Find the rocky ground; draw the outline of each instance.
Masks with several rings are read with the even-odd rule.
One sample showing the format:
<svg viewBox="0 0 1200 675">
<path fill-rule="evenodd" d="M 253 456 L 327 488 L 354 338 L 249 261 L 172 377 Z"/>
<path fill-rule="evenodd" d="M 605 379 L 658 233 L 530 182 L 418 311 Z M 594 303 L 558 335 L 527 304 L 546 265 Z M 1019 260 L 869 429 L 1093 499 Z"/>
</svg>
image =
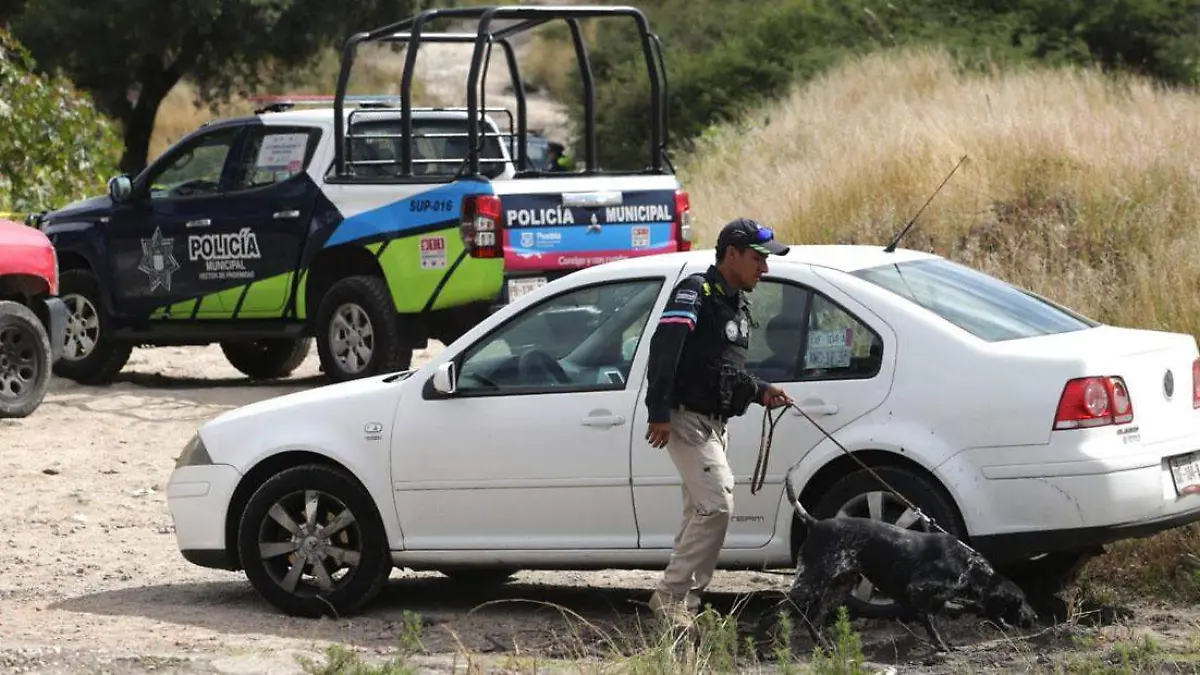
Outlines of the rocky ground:
<svg viewBox="0 0 1200 675">
<path fill-rule="evenodd" d="M 330 643 L 346 645 L 377 661 L 396 650 L 409 611 L 422 617 L 421 652 L 412 662 L 430 673 L 465 669 L 467 655 L 494 671 L 518 666 L 527 673 L 532 658 L 606 657 L 647 629 L 646 601 L 655 572 L 523 573 L 504 587 L 476 588 L 456 584 L 438 574 L 397 571 L 379 601 L 364 614 L 344 620 L 303 620 L 284 617 L 260 600 L 241 575 L 193 567 L 179 556 L 163 491 L 177 454 L 199 423 L 235 406 L 322 384 L 314 353 L 293 378 L 273 385 L 253 385 L 226 364 L 218 348 L 138 349 L 118 382 L 108 387 L 88 387 L 57 379 L 43 407 L 27 420 L 0 422 L 0 483 L 4 488 L 8 526 L 0 534 L 0 672 L 219 673 L 300 673 L 299 655 L 319 658 Z M 855 621 L 871 661 L 896 665 L 899 672 L 1050 671 L 1055 664 L 1130 661 L 1155 666 L 1193 652 L 1199 614 L 1189 607 L 1132 606 L 1132 617 L 1106 627 L 1042 627 L 1029 636 L 1006 634 L 963 617 L 946 622 L 948 636 L 959 650 L 939 658 L 924 641 L 920 626 Z M 786 585 L 788 577 L 771 573 L 721 573 L 713 587 L 712 603 L 722 611 L 740 610 L 746 624 L 767 605 L 749 594 Z M 798 650 L 812 647 L 801 637 Z M 1181 672 L 1177 663 L 1164 672 Z"/>
</svg>

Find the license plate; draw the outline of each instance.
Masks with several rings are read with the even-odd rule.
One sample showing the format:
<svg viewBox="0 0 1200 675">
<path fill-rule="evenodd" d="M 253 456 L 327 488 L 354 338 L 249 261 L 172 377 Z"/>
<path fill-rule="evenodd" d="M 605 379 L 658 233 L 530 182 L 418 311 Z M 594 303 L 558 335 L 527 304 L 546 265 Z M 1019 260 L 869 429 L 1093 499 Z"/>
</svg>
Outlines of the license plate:
<svg viewBox="0 0 1200 675">
<path fill-rule="evenodd" d="M 1195 452 L 1168 458 L 1168 462 L 1178 495 L 1197 493 L 1200 492 L 1200 452 Z"/>
<path fill-rule="evenodd" d="M 534 277 L 530 278 L 519 278 L 509 279 L 507 283 L 509 303 L 514 302 L 523 296 L 547 284 L 547 279 L 544 277 Z"/>
</svg>

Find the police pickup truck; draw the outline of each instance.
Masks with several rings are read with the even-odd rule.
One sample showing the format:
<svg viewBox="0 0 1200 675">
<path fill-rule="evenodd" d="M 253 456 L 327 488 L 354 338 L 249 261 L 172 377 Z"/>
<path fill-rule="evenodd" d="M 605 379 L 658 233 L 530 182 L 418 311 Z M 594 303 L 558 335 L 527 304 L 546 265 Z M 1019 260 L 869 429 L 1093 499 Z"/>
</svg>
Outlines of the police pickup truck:
<svg viewBox="0 0 1200 675">
<path fill-rule="evenodd" d="M 497 308 L 565 273 L 613 260 L 690 248 L 689 201 L 665 158 L 665 90 L 661 46 L 640 11 L 626 7 L 511 7 L 435 9 L 348 39 L 336 93 L 322 108 L 303 100 L 274 101 L 250 116 L 210 122 L 178 142 L 137 176 L 111 179 L 107 196 L 84 200 L 40 217 L 40 225 L 58 250 L 63 300 L 73 309 L 77 347 L 55 365 L 56 374 L 84 383 L 108 382 L 123 368 L 134 346 L 219 344 L 231 365 L 252 378 L 282 378 L 301 365 L 315 338 L 322 369 L 331 380 L 340 381 L 409 368 L 413 351 L 432 339 L 449 343 Z M 577 34 L 581 18 L 631 17 L 644 44 L 653 100 L 652 141 L 646 168 L 621 174 L 599 168 L 590 67 L 582 42 L 577 52 L 584 85 L 583 167 L 567 173 L 539 169 L 528 157 L 524 91 L 509 37 L 552 20 L 562 20 Z M 475 44 L 465 108 L 415 108 L 410 105 L 413 64 L 422 41 Z M 356 47 L 369 42 L 408 42 L 399 97 L 349 97 L 345 89 Z M 516 113 L 484 106 L 477 90 L 495 45 L 503 50 L 514 87 Z M 425 26 L 438 19 L 477 20 L 475 33 L 430 33 Z M 499 111 L 508 115 L 507 133 L 496 120 Z"/>
</svg>

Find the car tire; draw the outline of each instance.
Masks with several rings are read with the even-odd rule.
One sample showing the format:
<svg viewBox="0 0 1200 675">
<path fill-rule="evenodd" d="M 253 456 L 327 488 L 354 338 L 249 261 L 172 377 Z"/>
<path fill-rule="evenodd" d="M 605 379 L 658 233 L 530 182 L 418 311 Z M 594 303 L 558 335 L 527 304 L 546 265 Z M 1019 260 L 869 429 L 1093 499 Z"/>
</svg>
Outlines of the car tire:
<svg viewBox="0 0 1200 675">
<path fill-rule="evenodd" d="M 836 482 L 817 499 L 812 513 L 818 518 L 829 518 L 841 513 L 854 516 L 869 517 L 881 516 L 887 522 L 905 525 L 912 529 L 936 531 L 932 526 L 922 523 L 908 507 L 891 495 L 888 489 L 866 469 L 860 469 L 845 476 Z M 913 503 L 926 515 L 934 519 L 937 524 L 951 534 L 961 538 L 966 531 L 961 518 L 952 500 L 938 483 L 910 469 L 894 466 L 879 466 L 872 469 L 897 492 Z M 844 601 L 851 616 L 871 618 L 902 618 L 907 611 L 892 600 L 875 595 L 864 578 Z M 862 598 L 866 593 L 875 596 L 868 599 Z M 902 517 L 905 522 L 897 523 Z"/>
<path fill-rule="evenodd" d="M 51 376 L 51 345 L 45 328 L 34 312 L 20 303 L 9 301 L 0 301 L 0 418 L 23 418 L 33 413 L 43 401 Z"/>
<path fill-rule="evenodd" d="M 263 483 L 250 498 L 240 518 L 238 533 L 238 553 L 249 582 L 264 599 L 284 613 L 298 617 L 347 616 L 362 608 L 380 592 L 392 569 L 387 537 L 375 503 L 364 487 L 340 470 L 324 465 L 304 465 L 283 470 Z M 346 513 L 354 520 L 326 536 L 321 530 Z M 309 519 L 306 505 L 314 495 L 318 504 Z"/>
<path fill-rule="evenodd" d="M 224 341 L 219 344 L 229 364 L 252 379 L 274 379 L 287 377 L 300 366 L 310 351 L 312 342 L 311 338 L 291 339 L 282 338 L 245 341 Z"/>
<path fill-rule="evenodd" d="M 438 571 L 452 580 L 458 583 L 474 585 L 497 585 L 505 583 L 511 580 L 519 570 L 515 568 L 445 568 Z"/>
<path fill-rule="evenodd" d="M 400 321 L 384 279 L 373 276 L 352 276 L 336 282 L 321 299 L 316 319 L 316 335 L 319 357 L 325 373 L 330 380 L 337 382 L 384 374 L 404 370 L 410 367 L 413 349 L 402 342 Z"/>
<path fill-rule="evenodd" d="M 72 269 L 61 273 L 59 283 L 59 296 L 67 306 L 68 314 L 66 333 L 62 356 L 53 366 L 54 374 L 84 384 L 108 384 L 123 369 L 132 352 L 132 344 L 113 339 L 111 335 L 111 320 L 102 309 L 99 284 L 94 274 L 88 269 Z"/>
</svg>

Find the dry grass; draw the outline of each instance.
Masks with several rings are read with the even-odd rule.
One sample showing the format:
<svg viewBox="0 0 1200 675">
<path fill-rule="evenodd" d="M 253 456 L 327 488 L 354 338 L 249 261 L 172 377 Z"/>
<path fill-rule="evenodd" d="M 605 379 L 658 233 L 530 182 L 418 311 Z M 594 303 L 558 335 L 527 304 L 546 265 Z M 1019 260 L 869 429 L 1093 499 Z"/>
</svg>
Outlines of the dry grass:
<svg viewBox="0 0 1200 675">
<path fill-rule="evenodd" d="M 886 243 L 921 205 L 963 154 L 970 156 L 913 228 L 904 245 L 936 252 L 1027 287 L 1109 323 L 1200 334 L 1200 121 L 1200 96 L 1158 89 L 1149 83 L 1076 70 L 981 73 L 959 71 L 948 56 L 935 50 L 872 54 L 829 73 L 736 125 L 716 130 L 682 168 L 703 241 L 711 242 L 720 224 L 737 215 L 754 216 L 774 226 L 792 243 Z M 1150 539 L 1124 542 L 1090 564 L 1083 579 L 1094 584 L 1200 599 L 1198 575 L 1179 568 L 1182 554 L 1200 550 L 1200 530 L 1183 528 Z"/>
<path fill-rule="evenodd" d="M 196 87 L 188 81 L 181 82 L 171 91 L 159 109 L 149 155 L 151 161 L 173 144 L 208 120 L 251 113 L 255 106 L 248 98 L 261 95 L 284 94 L 315 94 L 332 95 L 335 91 L 340 64 L 338 50 L 327 49 L 313 69 L 296 72 L 281 73 L 273 83 L 247 95 L 234 94 L 228 102 L 198 100 Z M 377 45 L 366 45 L 361 48 L 352 70 L 348 90 L 350 94 L 399 94 L 403 65 L 403 53 L 390 51 L 388 47 Z M 418 105 L 427 104 L 418 82 L 414 80 L 414 102 Z"/>
<path fill-rule="evenodd" d="M 738 214 L 751 215 L 777 227 L 791 242 L 885 243 L 920 206 L 963 154 L 970 157 L 926 211 L 903 245 L 937 252 L 979 267 L 1107 321 L 1143 327 L 1200 333 L 1200 232 L 1193 226 L 1200 209 L 1200 97 L 1160 90 L 1141 80 L 1117 81 L 1092 72 L 1035 70 L 985 74 L 961 72 L 941 51 L 910 51 L 871 55 L 843 66 L 751 116 L 746 124 L 716 130 L 681 168 L 703 236 L 710 241 L 720 223 Z"/>
</svg>

